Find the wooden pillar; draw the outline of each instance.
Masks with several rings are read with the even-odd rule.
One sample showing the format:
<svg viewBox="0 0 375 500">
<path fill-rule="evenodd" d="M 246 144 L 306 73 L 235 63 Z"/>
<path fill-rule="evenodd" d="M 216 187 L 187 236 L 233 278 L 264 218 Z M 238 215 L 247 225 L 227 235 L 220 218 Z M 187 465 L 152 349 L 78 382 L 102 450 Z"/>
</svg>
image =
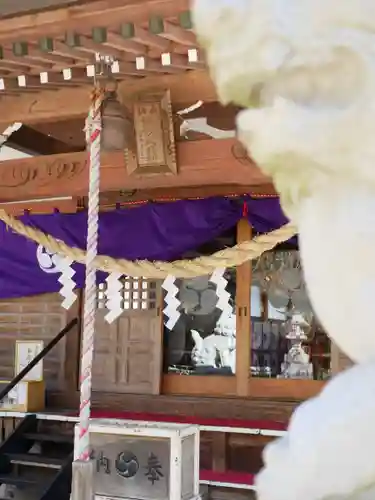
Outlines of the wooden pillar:
<svg viewBox="0 0 375 500">
<path fill-rule="evenodd" d="M 251 278 L 252 262 L 248 261 L 237 268 L 237 281 L 236 298 L 237 308 L 236 341 L 236 396 L 246 397 L 248 394 L 248 387 L 250 368 L 251 330 L 251 315 L 250 311 L 251 293 Z M 237 228 L 237 242 L 247 241 L 252 238 L 252 229 L 246 217 L 239 221 Z"/>
<path fill-rule="evenodd" d="M 81 332 L 82 306 L 83 290 L 77 290 L 77 299 L 75 304 L 67 311 L 66 320 L 67 323 L 76 317 L 78 317 L 78 324 L 68 333 L 66 337 L 64 370 L 65 384 L 65 390 L 69 392 L 74 393 L 78 390 L 79 386 L 80 363 L 81 355 Z"/>
</svg>

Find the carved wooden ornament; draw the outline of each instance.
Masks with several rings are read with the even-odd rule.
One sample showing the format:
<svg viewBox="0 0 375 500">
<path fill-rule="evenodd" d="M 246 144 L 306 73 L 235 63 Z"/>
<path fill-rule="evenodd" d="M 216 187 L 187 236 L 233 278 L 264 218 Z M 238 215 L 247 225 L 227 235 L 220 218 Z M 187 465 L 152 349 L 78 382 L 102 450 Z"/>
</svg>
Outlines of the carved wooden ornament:
<svg viewBox="0 0 375 500">
<path fill-rule="evenodd" d="M 126 149 L 126 161 L 127 169 L 129 174 L 147 175 L 164 174 L 177 174 L 176 151 L 170 93 L 168 89 L 168 91 L 143 95 L 133 103 L 133 109 L 135 136 L 133 148 Z"/>
</svg>

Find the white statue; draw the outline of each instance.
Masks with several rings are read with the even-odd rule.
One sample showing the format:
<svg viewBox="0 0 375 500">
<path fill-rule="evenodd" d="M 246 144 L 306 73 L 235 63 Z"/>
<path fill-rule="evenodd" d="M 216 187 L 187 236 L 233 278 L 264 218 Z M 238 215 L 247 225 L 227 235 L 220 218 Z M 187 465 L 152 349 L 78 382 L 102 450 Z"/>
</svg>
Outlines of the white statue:
<svg viewBox="0 0 375 500">
<path fill-rule="evenodd" d="M 191 333 L 194 343 L 191 356 L 194 366 L 209 366 L 218 368 L 223 367 L 229 367 L 232 373 L 235 373 L 236 359 L 236 317 L 233 312 L 230 314 L 221 316 L 215 328 L 214 333 L 204 338 L 200 335 L 198 331 L 192 329 Z"/>
<path fill-rule="evenodd" d="M 191 334 L 194 342 L 194 346 L 191 353 L 191 357 L 192 361 L 195 366 L 209 366 L 216 367 L 217 350 L 214 342 L 211 342 L 211 336 L 206 337 L 206 343 L 198 331 L 194 330 L 191 330 Z"/>
<path fill-rule="evenodd" d="M 215 327 L 214 331 L 216 334 L 228 337 L 236 337 L 236 314 L 231 307 L 230 311 L 229 309 L 226 313 L 221 315 L 218 320 Z"/>
<path fill-rule="evenodd" d="M 291 341 L 291 347 L 284 357 L 284 361 L 281 365 L 281 373 L 277 378 L 306 379 L 313 379 L 313 366 L 310 361 L 310 357 L 304 349 L 302 345 L 302 341 L 307 339 L 307 337 L 303 331 L 299 323 L 292 319 L 290 323 L 291 329 L 292 330 L 287 333 L 286 338 Z"/>
<path fill-rule="evenodd" d="M 212 334 L 204 338 L 195 330 L 191 330 L 192 337 L 195 345 L 193 347 L 191 355 L 192 361 L 195 366 L 207 366 L 215 368 L 229 367 L 232 373 L 235 373 L 235 362 L 236 354 L 235 339 L 232 337 L 228 337 L 216 334 Z"/>
<path fill-rule="evenodd" d="M 238 135 L 262 170 L 272 176 L 287 214 L 298 227 L 301 256 L 311 302 L 324 328 L 339 347 L 359 364 L 331 380 L 319 396 L 301 405 L 292 416 L 287 436 L 267 447 L 264 456 L 265 466 L 256 481 L 259 500 L 318 500 L 339 499 L 366 500 L 375 498 L 375 426 L 375 338 L 373 313 L 375 289 L 375 1 L 369 0 L 195 0 L 193 14 L 197 34 L 206 51 L 209 66 L 221 100 L 225 103 L 234 102 L 246 108 L 237 118 Z"/>
</svg>

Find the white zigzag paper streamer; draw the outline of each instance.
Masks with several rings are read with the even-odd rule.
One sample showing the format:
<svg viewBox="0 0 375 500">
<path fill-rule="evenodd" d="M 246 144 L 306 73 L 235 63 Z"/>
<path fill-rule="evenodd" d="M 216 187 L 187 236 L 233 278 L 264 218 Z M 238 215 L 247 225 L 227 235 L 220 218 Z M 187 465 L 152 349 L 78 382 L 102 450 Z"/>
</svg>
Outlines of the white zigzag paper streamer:
<svg viewBox="0 0 375 500">
<path fill-rule="evenodd" d="M 76 284 L 72 278 L 75 274 L 75 270 L 71 267 L 73 263 L 72 259 L 65 257 L 60 256 L 56 261 L 56 266 L 61 273 L 60 277 L 58 278 L 58 282 L 63 285 L 59 292 L 64 299 L 61 305 L 67 310 L 73 305 L 77 298 L 77 296 L 74 291 Z"/>
<path fill-rule="evenodd" d="M 221 319 L 228 315 L 228 314 L 232 312 L 232 307 L 230 304 L 230 293 L 226 289 L 228 282 L 228 280 L 224 278 L 225 268 L 217 268 L 213 273 L 209 281 L 216 285 L 216 292 L 218 299 L 218 303 L 217 301 L 216 307 L 222 311 L 220 318 Z"/>
<path fill-rule="evenodd" d="M 107 286 L 106 293 L 106 308 L 109 310 L 104 319 L 110 324 L 114 321 L 121 315 L 123 311 L 122 304 L 123 298 L 121 292 L 123 284 L 120 280 L 123 274 L 112 272 L 114 273 L 110 273 L 106 279 Z"/>
<path fill-rule="evenodd" d="M 176 296 L 179 290 L 175 283 L 176 278 L 174 276 L 168 275 L 162 284 L 162 288 L 167 292 L 164 298 L 164 300 L 167 304 L 163 311 L 165 315 L 168 319 L 165 325 L 171 331 L 176 324 L 181 314 L 178 310 L 180 303 Z"/>
</svg>

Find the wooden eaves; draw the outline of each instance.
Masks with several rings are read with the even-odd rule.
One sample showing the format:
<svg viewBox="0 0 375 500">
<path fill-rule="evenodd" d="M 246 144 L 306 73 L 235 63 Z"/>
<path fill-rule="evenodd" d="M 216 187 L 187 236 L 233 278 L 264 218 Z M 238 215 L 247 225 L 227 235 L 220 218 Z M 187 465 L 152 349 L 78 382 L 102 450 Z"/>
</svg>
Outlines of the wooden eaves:
<svg viewBox="0 0 375 500">
<path fill-rule="evenodd" d="M 88 110 L 93 79 L 88 74 L 87 68 L 93 63 L 96 52 L 111 54 L 119 61 L 119 67 L 115 76 L 119 82 L 119 97 L 125 105 L 130 104 L 136 95 L 149 91 L 170 89 L 174 113 L 200 100 L 208 103 L 217 101 L 215 89 L 207 70 L 204 59 L 191 28 L 188 0 L 105 0 L 80 2 L 72 0 L 73 5 L 0 19 L 0 127 L 4 128 L 16 121 L 36 128 L 50 123 L 84 117 Z M 104 154 L 102 164 L 101 191 L 108 193 L 120 190 L 153 193 L 183 193 L 187 197 L 190 192 L 213 193 L 217 187 L 217 193 L 241 193 L 253 190 L 259 193 L 274 193 L 270 179 L 266 178 L 246 155 L 234 139 L 223 140 L 183 141 L 177 143 L 178 175 L 134 176 L 127 174 L 123 153 Z M 50 155 L 46 152 L 66 151 L 62 143 L 46 142 L 47 146 L 37 157 L 3 162 L 0 171 L 0 202 L 61 196 L 83 197 L 87 194 L 88 170 L 86 153 L 79 151 L 66 154 Z M 28 0 L 28 9 L 36 8 L 43 0 Z M 66 68 L 70 71 L 67 79 Z"/>
</svg>

